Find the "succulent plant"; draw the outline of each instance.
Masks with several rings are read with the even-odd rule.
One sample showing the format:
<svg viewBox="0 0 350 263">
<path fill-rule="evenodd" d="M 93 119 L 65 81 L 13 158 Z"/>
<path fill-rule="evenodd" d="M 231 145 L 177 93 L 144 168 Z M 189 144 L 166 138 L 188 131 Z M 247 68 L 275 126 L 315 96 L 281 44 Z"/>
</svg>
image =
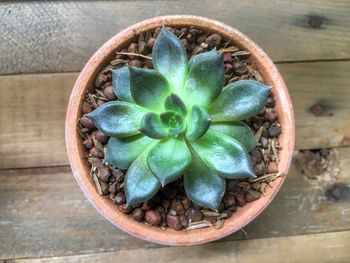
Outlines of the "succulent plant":
<svg viewBox="0 0 350 263">
<path fill-rule="evenodd" d="M 153 47 L 152 56 L 154 69 L 123 67 L 112 71 L 114 92 L 120 100 L 108 102 L 100 106 L 88 115 L 99 130 L 111 137 L 106 147 L 105 162 L 120 169 L 127 170 L 124 183 L 127 205 L 133 205 L 143 202 L 153 197 L 159 189 L 183 176 L 184 186 L 188 197 L 195 203 L 206 208 L 217 209 L 225 192 L 225 179 L 240 179 L 254 176 L 248 152 L 256 146 L 256 141 L 252 131 L 242 120 L 252 117 L 261 111 L 267 100 L 270 88 L 260 82 L 249 80 L 243 80 L 231 83 L 224 87 L 224 67 L 223 54 L 214 50 L 194 56 L 188 61 L 186 51 L 181 41 L 167 29 L 163 28 Z"/>
</svg>

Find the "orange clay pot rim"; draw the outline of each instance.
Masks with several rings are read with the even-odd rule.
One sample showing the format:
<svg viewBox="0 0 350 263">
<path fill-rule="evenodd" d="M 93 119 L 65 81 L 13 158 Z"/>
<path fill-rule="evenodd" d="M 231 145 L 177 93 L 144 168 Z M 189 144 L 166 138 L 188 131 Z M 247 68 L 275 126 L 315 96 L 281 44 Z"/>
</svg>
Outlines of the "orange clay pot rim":
<svg viewBox="0 0 350 263">
<path fill-rule="evenodd" d="M 242 207 L 230 218 L 225 220 L 224 226 L 217 230 L 212 227 L 188 231 L 176 231 L 168 228 L 165 230 L 134 221 L 127 215 L 122 214 L 108 198 L 99 196 L 90 178 L 88 164 L 83 156 L 82 143 L 77 130 L 77 122 L 81 115 L 81 107 L 87 88 L 91 86 L 96 75 L 117 47 L 124 44 L 132 38 L 133 32 L 144 32 L 162 26 L 194 26 L 208 32 L 216 32 L 225 38 L 234 39 L 233 43 L 251 52 L 251 56 L 255 64 L 259 66 L 258 70 L 268 84 L 272 86 L 276 103 L 275 108 L 279 116 L 282 130 L 279 140 L 281 145 L 279 169 L 282 175 L 286 175 L 292 158 L 295 136 L 295 129 L 293 109 L 286 85 L 276 67 L 262 49 L 246 36 L 236 29 L 217 21 L 202 17 L 185 15 L 157 17 L 140 22 L 122 31 L 113 37 L 97 50 L 87 63 L 81 72 L 74 86 L 69 102 L 66 119 L 66 145 L 73 174 L 81 189 L 87 198 L 100 213 L 113 224 L 124 231 L 139 238 L 156 243 L 170 245 L 178 245 L 185 246 L 205 243 L 219 239 L 231 234 L 245 226 L 260 214 L 272 200 L 280 188 L 286 176 L 282 176 L 276 179 L 272 189 L 267 189 L 266 195 L 257 200 Z"/>
</svg>

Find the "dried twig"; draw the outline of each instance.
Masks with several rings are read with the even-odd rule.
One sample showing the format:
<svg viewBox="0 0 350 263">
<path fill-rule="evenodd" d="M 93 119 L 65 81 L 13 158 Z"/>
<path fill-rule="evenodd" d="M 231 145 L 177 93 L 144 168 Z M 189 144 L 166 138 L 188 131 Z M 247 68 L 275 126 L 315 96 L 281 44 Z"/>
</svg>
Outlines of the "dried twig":
<svg viewBox="0 0 350 263">
<path fill-rule="evenodd" d="M 134 56 L 142 57 L 143 58 L 152 60 L 152 57 L 147 56 L 140 54 L 128 52 L 116 52 L 117 55 L 121 55 Z"/>
</svg>

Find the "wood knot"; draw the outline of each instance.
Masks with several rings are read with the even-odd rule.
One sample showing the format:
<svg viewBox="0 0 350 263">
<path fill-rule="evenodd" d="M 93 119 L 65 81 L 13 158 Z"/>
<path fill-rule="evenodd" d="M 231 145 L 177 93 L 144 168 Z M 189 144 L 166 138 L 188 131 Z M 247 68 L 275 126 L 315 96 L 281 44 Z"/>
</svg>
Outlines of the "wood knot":
<svg viewBox="0 0 350 263">
<path fill-rule="evenodd" d="M 319 16 L 314 15 L 310 15 L 309 18 L 309 22 L 308 20 L 309 25 L 311 28 L 320 29 L 323 21 L 323 18 Z"/>
</svg>

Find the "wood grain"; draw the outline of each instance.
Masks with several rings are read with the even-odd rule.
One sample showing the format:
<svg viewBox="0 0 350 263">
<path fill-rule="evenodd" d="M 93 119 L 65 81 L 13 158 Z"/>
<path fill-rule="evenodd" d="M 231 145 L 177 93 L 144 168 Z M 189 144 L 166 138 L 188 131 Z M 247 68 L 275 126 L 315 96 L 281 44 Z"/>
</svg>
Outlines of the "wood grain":
<svg viewBox="0 0 350 263">
<path fill-rule="evenodd" d="M 315 0 L 295 1 L 283 0 L 279 1 L 255 0 L 251 1 L 217 0 L 214 5 L 211 0 L 193 1 L 154 0 L 150 1 L 105 1 L 97 2 L 81 1 L 59 2 L 46 2 L 32 1 L 23 3 L 0 3 L 0 22 L 0 74 L 79 71 L 89 58 L 101 44 L 123 29 L 139 21 L 159 15 L 184 14 L 201 15 L 221 21 L 237 28 L 249 36 L 255 41 L 276 61 L 324 60 L 337 59 L 349 59 L 350 27 L 350 5 L 348 0 L 324 1 Z M 309 21 L 316 17 L 316 22 Z M 321 21 L 319 26 L 317 21 Z"/>
<path fill-rule="evenodd" d="M 0 258 L 44 257 L 116 251 L 128 249 L 159 247 L 153 244 L 138 240 L 116 229 L 96 212 L 82 194 L 68 167 L 24 169 L 0 171 Z M 329 232 L 349 230 L 350 224 L 350 210 L 349 193 L 337 201 L 326 198 L 326 192 L 335 182 L 350 185 L 350 148 L 338 148 L 340 173 L 335 177 L 333 173 L 312 180 L 305 177 L 300 173 L 300 167 L 294 162 L 283 187 L 272 203 L 261 215 L 245 228 L 247 238 L 241 231 L 221 241 L 249 239 Z M 225 251 L 222 256 L 229 255 L 230 251 Z M 275 249 L 270 249 L 273 254 Z"/>
<path fill-rule="evenodd" d="M 0 169 L 62 165 L 68 165 L 64 141 L 64 124 L 66 105 L 77 73 L 63 73 L 61 74 L 47 74 L 0 76 L 0 121 L 1 125 L 0 134 Z M 290 63 L 277 65 L 288 85 L 292 98 L 296 115 L 297 134 L 296 149 L 335 147 L 348 145 L 350 136 L 350 103 L 350 91 L 349 87 L 350 81 L 350 61 L 332 62 Z M 309 109 L 316 104 L 320 104 L 325 108 L 322 116 L 315 116 Z"/>
<path fill-rule="evenodd" d="M 232 263 L 250 263 L 261 262 L 278 263 L 282 262 L 287 263 L 302 263 L 307 261 L 309 263 L 343 263 L 348 262 L 350 254 L 348 249 L 350 245 L 350 231 L 339 232 L 276 238 L 267 238 L 254 240 L 236 241 L 221 243 L 215 243 L 193 247 L 187 247 L 179 248 L 169 247 L 153 249 L 139 249 L 125 250 L 113 252 L 90 254 L 73 256 L 17 260 L 13 262 L 24 263 L 31 262 L 35 263 L 56 262 L 64 262 L 68 263 L 81 262 L 121 262 L 138 263 L 142 257 L 142 262 L 151 262 L 156 263 L 160 262 L 203 263 L 229 262 Z"/>
</svg>

